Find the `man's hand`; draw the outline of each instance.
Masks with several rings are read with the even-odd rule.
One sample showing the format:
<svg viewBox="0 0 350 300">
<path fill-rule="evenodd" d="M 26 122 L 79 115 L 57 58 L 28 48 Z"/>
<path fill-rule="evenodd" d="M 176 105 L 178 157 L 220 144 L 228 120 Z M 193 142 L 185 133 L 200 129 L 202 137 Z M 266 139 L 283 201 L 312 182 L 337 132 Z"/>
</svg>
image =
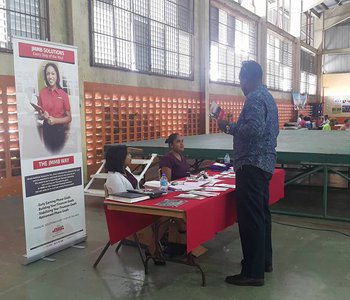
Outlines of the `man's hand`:
<svg viewBox="0 0 350 300">
<path fill-rule="evenodd" d="M 55 125 L 56 123 L 56 118 L 55 118 L 51 116 L 49 116 L 47 120 L 49 125 Z"/>
<path fill-rule="evenodd" d="M 218 120 L 218 126 L 220 129 L 222 131 L 226 133 L 227 131 L 227 127 L 229 124 L 230 123 L 226 120 Z"/>
<path fill-rule="evenodd" d="M 50 116 L 48 112 L 46 110 L 43 114 L 43 118 L 47 120 Z"/>
</svg>

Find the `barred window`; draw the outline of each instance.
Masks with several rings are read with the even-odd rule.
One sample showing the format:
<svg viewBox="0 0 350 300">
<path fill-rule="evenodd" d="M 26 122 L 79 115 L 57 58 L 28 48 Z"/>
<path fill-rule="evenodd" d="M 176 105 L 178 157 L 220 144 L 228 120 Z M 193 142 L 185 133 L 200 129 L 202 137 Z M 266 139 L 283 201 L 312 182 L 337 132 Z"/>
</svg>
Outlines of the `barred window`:
<svg viewBox="0 0 350 300">
<path fill-rule="evenodd" d="M 92 64 L 98 66 L 106 66 L 141 72 L 188 78 L 192 77 L 192 61 L 193 17 L 193 0 L 91 0 L 92 32 Z"/>
<path fill-rule="evenodd" d="M 290 16 L 291 0 L 269 0 L 267 1 L 268 7 L 268 14 L 267 18 L 269 22 L 282 29 L 287 32 L 291 31 L 290 30 Z"/>
<path fill-rule="evenodd" d="M 212 5 L 210 8 L 210 80 L 213 81 L 227 83 L 239 83 L 239 74 L 242 62 L 246 60 L 256 60 L 256 46 L 257 32 L 256 23 L 245 19 L 227 12 Z"/>
<path fill-rule="evenodd" d="M 309 45 L 314 46 L 314 18 L 310 12 L 308 11 L 309 12 L 305 12 L 302 14 L 301 33 L 301 41 L 302 41 Z"/>
<path fill-rule="evenodd" d="M 316 56 L 315 54 L 308 51 L 302 50 L 301 51 L 301 73 L 300 92 L 302 93 L 306 93 L 310 95 L 314 95 L 316 94 L 317 84 L 317 79 L 316 60 Z"/>
<path fill-rule="evenodd" d="M 267 70 L 266 74 L 267 78 L 267 86 L 270 88 L 283 91 L 292 91 L 292 81 L 293 63 L 292 59 L 293 55 L 292 46 L 293 48 L 292 42 L 277 34 L 269 30 L 267 38 Z"/>
<path fill-rule="evenodd" d="M 47 27 L 47 5 L 46 0 L 0 0 L 0 49 L 4 49 L 11 50 L 12 48 L 11 36 L 19 36 L 45 40 L 48 36 Z"/>
</svg>

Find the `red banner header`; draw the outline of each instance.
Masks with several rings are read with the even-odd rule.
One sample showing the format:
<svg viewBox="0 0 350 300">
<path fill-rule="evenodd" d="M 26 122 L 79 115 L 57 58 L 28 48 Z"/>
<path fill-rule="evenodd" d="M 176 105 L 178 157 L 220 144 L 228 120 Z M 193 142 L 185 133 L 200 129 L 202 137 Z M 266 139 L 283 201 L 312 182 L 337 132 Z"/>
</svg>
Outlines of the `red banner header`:
<svg viewBox="0 0 350 300">
<path fill-rule="evenodd" d="M 31 44 L 23 43 L 19 42 L 19 56 L 22 57 L 26 57 L 38 59 L 48 60 L 74 64 L 75 62 L 75 58 L 74 51 L 66 50 L 61 49 Z"/>
<path fill-rule="evenodd" d="M 66 157 L 62 157 L 44 160 L 40 160 L 36 161 L 33 162 L 33 168 L 36 169 L 40 169 L 59 166 L 71 164 L 75 163 L 74 162 L 74 156 L 68 156 Z"/>
</svg>

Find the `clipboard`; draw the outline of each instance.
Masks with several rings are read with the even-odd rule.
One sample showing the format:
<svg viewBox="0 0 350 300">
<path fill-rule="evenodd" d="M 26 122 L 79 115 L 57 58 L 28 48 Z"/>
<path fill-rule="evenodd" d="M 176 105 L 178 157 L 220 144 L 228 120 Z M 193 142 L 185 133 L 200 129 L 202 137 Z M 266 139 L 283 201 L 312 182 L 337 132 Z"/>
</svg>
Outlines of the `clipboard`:
<svg viewBox="0 0 350 300">
<path fill-rule="evenodd" d="M 34 109 L 40 113 L 44 113 L 44 111 L 42 107 L 32 102 L 30 102 L 30 103 Z"/>
</svg>

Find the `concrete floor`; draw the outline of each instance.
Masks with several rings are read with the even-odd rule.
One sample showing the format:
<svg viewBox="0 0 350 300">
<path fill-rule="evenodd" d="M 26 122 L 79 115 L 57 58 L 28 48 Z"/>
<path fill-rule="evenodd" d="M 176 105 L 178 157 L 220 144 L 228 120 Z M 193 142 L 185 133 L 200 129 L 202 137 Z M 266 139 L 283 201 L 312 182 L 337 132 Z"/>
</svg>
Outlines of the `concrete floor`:
<svg viewBox="0 0 350 300">
<path fill-rule="evenodd" d="M 24 252 L 23 212 L 21 198 L 0 200 L 0 300 L 15 299 L 85 300 L 96 299 L 181 299 L 185 297 L 189 299 L 262 299 L 290 300 L 294 299 L 341 300 L 350 300 L 350 238 L 337 233 L 296 228 L 273 223 L 274 260 L 274 272 L 266 275 L 264 288 L 228 286 L 224 281 L 225 276 L 239 272 L 241 256 L 240 241 L 236 225 L 218 234 L 215 239 L 205 245 L 210 251 L 197 259 L 207 274 L 207 287 L 201 287 L 200 274 L 193 268 L 172 263 L 159 267 L 150 264 L 150 274 L 146 277 L 136 249 L 123 246 L 117 256 L 114 251 L 115 246 L 108 251 L 96 270 L 92 269 L 92 264 L 107 240 L 107 234 L 101 198 L 86 198 L 86 214 L 88 238 L 84 249 L 70 248 L 51 256 L 56 262 L 39 261 L 27 266 L 20 265 L 21 256 Z M 337 230 L 350 235 L 350 223 L 344 223 L 274 215 L 273 219 L 279 222 L 316 228 Z M 289 190 L 283 205 L 287 205 L 288 199 L 296 194 L 305 196 L 305 192 L 297 188 Z M 343 190 L 344 200 L 350 200 L 349 191 Z M 299 205 L 303 205 L 303 197 L 299 196 Z M 298 201 L 291 201 L 293 206 L 298 205 Z M 308 191 L 307 197 L 313 199 Z"/>
</svg>

